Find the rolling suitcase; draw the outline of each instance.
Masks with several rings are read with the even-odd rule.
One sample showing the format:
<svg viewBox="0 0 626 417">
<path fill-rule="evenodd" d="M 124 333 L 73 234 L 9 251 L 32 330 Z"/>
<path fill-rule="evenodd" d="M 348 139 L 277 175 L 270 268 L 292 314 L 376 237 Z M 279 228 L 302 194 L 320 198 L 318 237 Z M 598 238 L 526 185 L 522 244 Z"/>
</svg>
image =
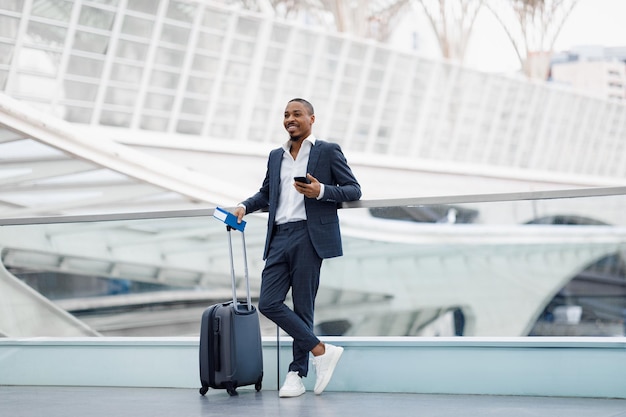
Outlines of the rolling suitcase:
<svg viewBox="0 0 626 417">
<path fill-rule="evenodd" d="M 247 300 L 243 302 L 237 300 L 231 233 L 232 227 L 227 225 L 228 239 L 230 257 L 233 298 L 231 301 L 210 306 L 203 312 L 201 322 L 199 358 L 200 366 L 200 378 L 202 386 L 199 391 L 201 395 L 205 395 L 209 388 L 226 389 L 229 395 L 237 395 L 237 387 L 254 384 L 256 391 L 260 391 L 262 386 L 263 370 L 263 364 L 261 338 L 258 311 L 251 303 L 245 240 L 243 228 L 239 229 L 242 234 Z"/>
</svg>

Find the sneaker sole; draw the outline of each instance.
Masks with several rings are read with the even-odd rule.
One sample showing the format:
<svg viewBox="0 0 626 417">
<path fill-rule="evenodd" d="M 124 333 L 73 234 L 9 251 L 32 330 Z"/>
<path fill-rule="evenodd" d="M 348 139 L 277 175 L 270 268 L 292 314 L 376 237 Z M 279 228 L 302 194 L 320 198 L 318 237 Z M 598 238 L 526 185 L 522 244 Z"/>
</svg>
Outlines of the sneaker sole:
<svg viewBox="0 0 626 417">
<path fill-rule="evenodd" d="M 328 370 L 325 375 L 323 380 L 320 382 L 319 386 L 316 386 L 314 393 L 319 396 L 325 389 L 331 379 L 337 364 L 343 353 L 343 348 L 337 345 L 338 350 L 338 354 L 334 357 Z"/>
<path fill-rule="evenodd" d="M 279 392 L 279 397 L 282 398 L 290 398 L 297 397 L 303 395 L 306 391 L 306 390 L 303 386 L 303 389 L 298 391 L 290 392 Z"/>
</svg>

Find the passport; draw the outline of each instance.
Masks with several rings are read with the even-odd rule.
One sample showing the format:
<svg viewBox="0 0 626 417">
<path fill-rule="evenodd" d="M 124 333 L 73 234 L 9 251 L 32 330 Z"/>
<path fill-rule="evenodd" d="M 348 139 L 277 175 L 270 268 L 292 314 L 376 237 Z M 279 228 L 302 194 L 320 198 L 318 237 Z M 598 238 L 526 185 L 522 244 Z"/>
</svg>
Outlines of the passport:
<svg viewBox="0 0 626 417">
<path fill-rule="evenodd" d="M 245 228 L 246 222 L 242 220 L 241 224 L 237 222 L 237 217 L 233 214 L 219 207 L 216 207 L 212 216 L 223 222 L 228 226 L 236 230 L 243 232 Z"/>
</svg>

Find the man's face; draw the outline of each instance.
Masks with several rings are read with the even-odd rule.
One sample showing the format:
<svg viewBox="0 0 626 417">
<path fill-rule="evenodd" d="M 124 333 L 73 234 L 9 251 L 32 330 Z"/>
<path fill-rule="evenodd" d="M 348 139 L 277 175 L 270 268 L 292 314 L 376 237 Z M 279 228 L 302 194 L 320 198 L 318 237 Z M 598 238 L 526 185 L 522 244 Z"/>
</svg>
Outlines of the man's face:
<svg viewBox="0 0 626 417">
<path fill-rule="evenodd" d="M 308 114 L 306 107 L 300 102 L 293 101 L 288 103 L 284 113 L 284 126 L 290 136 L 290 139 L 295 141 L 306 138 L 311 134 L 312 126 L 316 117 L 312 114 Z"/>
</svg>

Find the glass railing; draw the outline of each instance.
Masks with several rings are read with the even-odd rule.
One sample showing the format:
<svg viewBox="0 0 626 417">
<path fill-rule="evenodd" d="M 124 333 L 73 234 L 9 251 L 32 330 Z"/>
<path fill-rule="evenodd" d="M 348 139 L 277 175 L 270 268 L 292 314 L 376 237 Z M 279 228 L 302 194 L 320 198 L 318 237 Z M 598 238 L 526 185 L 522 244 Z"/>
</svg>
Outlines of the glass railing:
<svg viewBox="0 0 626 417">
<path fill-rule="evenodd" d="M 316 311 L 316 332 L 321 335 L 374 336 L 623 336 L 626 305 L 626 187 L 573 190 L 363 201 L 347 204 L 340 211 L 344 256 L 324 261 Z M 0 220 L 0 298 L 2 306 L 0 334 L 11 337 L 73 335 L 132 336 L 197 336 L 201 311 L 209 305 L 232 297 L 227 233 L 223 224 L 212 217 L 213 210 L 188 211 Z M 246 240 L 253 301 L 258 298 L 267 215 L 260 213 L 246 216 Z M 240 297 L 245 290 L 240 237 L 233 231 L 236 280 Z M 276 335 L 275 326 L 261 317 L 263 334 Z"/>
</svg>

